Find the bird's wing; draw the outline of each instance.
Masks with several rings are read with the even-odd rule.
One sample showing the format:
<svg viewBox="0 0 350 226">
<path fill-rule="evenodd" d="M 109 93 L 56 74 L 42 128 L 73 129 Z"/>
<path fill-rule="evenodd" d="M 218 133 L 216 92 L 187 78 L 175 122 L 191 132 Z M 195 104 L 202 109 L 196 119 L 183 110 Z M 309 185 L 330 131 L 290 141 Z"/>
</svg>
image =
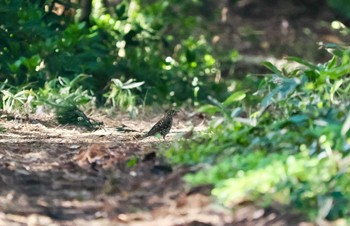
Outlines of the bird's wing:
<svg viewBox="0 0 350 226">
<path fill-rule="evenodd" d="M 163 121 L 160 121 L 156 123 L 149 131 L 148 133 L 147 131 L 147 136 L 152 136 L 159 132 L 159 129 L 162 125 L 161 126 L 162 122 Z"/>
</svg>

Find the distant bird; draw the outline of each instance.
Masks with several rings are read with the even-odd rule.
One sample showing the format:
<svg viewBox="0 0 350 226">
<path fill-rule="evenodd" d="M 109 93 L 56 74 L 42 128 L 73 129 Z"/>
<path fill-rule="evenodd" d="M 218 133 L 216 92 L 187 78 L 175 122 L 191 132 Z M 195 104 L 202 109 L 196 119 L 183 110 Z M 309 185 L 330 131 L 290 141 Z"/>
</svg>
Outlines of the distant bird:
<svg viewBox="0 0 350 226">
<path fill-rule="evenodd" d="M 169 132 L 172 126 L 173 118 L 173 116 L 177 114 L 178 111 L 170 109 L 166 111 L 162 119 L 159 120 L 147 133 L 142 136 L 141 135 L 141 139 L 151 136 L 153 136 L 157 134 L 161 134 L 163 137 L 164 140 L 166 136 Z"/>
</svg>

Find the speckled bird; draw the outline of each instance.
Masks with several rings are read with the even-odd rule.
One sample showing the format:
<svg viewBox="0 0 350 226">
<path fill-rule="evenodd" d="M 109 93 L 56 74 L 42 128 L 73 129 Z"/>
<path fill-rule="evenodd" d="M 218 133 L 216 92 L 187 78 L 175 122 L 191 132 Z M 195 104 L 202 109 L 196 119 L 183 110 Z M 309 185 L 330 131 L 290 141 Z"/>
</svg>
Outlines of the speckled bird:
<svg viewBox="0 0 350 226">
<path fill-rule="evenodd" d="M 166 111 L 162 119 L 161 119 L 145 134 L 141 137 L 142 139 L 147 137 L 156 135 L 157 134 L 161 134 L 163 137 L 164 140 L 166 136 L 169 132 L 172 126 L 173 118 L 173 116 L 177 114 L 178 111 L 176 111 L 171 109 Z"/>
</svg>

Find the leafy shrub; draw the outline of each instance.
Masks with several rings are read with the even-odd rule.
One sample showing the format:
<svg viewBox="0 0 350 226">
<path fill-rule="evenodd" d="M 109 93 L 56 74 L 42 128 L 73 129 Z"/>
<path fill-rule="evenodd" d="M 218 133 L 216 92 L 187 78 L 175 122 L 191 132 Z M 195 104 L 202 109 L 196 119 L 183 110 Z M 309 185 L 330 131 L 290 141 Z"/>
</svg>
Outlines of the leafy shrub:
<svg viewBox="0 0 350 226">
<path fill-rule="evenodd" d="M 7 80 L 1 85 L 0 90 L 0 97 L 1 99 L 0 106 L 2 110 L 8 113 L 11 113 L 15 111 L 20 112 L 24 112 L 22 113 L 28 114 L 32 111 L 38 98 L 37 94 L 32 90 L 31 89 L 27 89 L 27 87 L 20 88 L 12 86 L 8 84 Z"/>
<path fill-rule="evenodd" d="M 12 1 L 5 1 L 1 4 L 0 11 L 2 15 L 0 34 L 0 41 L 2 44 L 0 47 L 0 59 L 2 63 L 0 69 L 0 80 L 8 79 L 10 85 L 21 85 L 39 81 L 42 84 L 46 77 L 45 73 L 38 70 L 39 65 L 53 49 L 51 44 L 57 41 L 57 36 L 63 27 L 59 24 L 65 24 L 67 21 L 65 17 L 56 15 L 50 12 L 45 13 L 43 5 L 37 2 L 27 1 L 16 0 Z"/>
<path fill-rule="evenodd" d="M 110 105 L 114 108 L 111 109 L 114 110 L 116 108 L 120 110 L 126 110 L 131 113 L 131 116 L 135 116 L 136 112 L 135 106 L 136 104 L 136 97 L 132 92 L 131 90 L 136 89 L 140 89 L 140 87 L 145 83 L 143 82 L 135 82 L 131 79 L 124 83 L 122 82 L 118 79 L 112 79 L 110 87 L 110 91 L 104 94 L 107 98 L 106 103 L 107 106 Z"/>
<path fill-rule="evenodd" d="M 204 167 L 198 173 L 187 175 L 186 180 L 193 184 L 213 183 L 215 187 L 212 193 L 223 203 L 228 206 L 246 200 L 252 200 L 262 205 L 269 205 L 275 202 L 291 206 L 308 213 L 311 218 L 325 219 L 332 220 L 346 216 L 350 207 L 349 180 L 345 177 L 348 172 L 346 163 L 349 159 L 350 143 L 349 135 L 350 122 L 348 94 L 350 87 L 349 70 L 350 58 L 350 51 L 344 48 L 341 55 L 334 55 L 332 59 L 325 63 L 315 65 L 299 58 L 292 57 L 288 60 L 300 63 L 298 68 L 280 70 L 270 63 L 264 63 L 273 73 L 265 77 L 257 91 L 252 94 L 239 91 L 234 93 L 222 103 L 213 100 L 213 105 L 202 106 L 200 110 L 216 116 L 207 132 L 191 141 L 184 141 L 173 146 L 166 154 L 174 163 L 191 164 L 201 163 Z M 249 106 L 249 102 L 244 102 L 244 98 L 249 95 L 263 96 L 258 106 Z M 218 111 L 222 116 L 218 118 Z"/>
<path fill-rule="evenodd" d="M 69 124 L 84 127 L 89 130 L 95 130 L 101 127 L 102 123 L 94 121 L 86 116 L 85 113 L 76 106 L 71 104 L 72 105 L 68 105 L 57 107 L 56 108 L 56 113 L 55 111 L 57 121 L 61 124 Z"/>
<path fill-rule="evenodd" d="M 93 93 L 86 90 L 80 85 L 83 80 L 91 79 L 91 76 L 84 74 L 80 74 L 72 80 L 65 77 L 58 77 L 57 79 L 53 79 L 48 82 L 46 82 L 43 88 L 39 89 L 38 93 L 40 97 L 39 101 L 43 104 L 47 104 L 53 106 L 53 107 L 57 106 L 74 105 L 84 105 L 90 102 L 94 98 Z"/>
<path fill-rule="evenodd" d="M 27 86 L 35 90 L 46 87 L 50 81 L 56 82 L 58 77 L 72 81 L 81 74 L 91 75 L 91 78 L 80 81 L 83 90 L 93 94 L 97 103 L 104 103 L 109 96 L 104 94 L 113 89 L 115 78 L 124 83 L 131 79 L 145 83 L 140 90 L 132 90 L 132 95 L 138 95 L 142 97 L 131 102 L 144 101 L 148 103 L 156 102 L 182 102 L 189 99 L 193 102 L 204 99 L 210 92 L 225 91 L 223 84 L 216 84 L 214 80 L 219 71 L 219 64 L 215 59 L 212 49 L 203 36 L 196 35 L 194 31 L 199 23 L 196 16 L 187 17 L 185 24 L 178 23 L 178 16 L 186 13 L 186 7 L 191 6 L 193 10 L 202 6 L 194 2 L 189 3 L 185 1 L 177 7 L 169 1 L 154 1 L 146 4 L 136 0 L 132 1 L 123 1 L 114 9 L 115 13 L 104 10 L 95 10 L 90 24 L 75 22 L 69 11 L 79 6 L 71 4 L 65 5 L 65 11 L 61 14 L 50 10 L 53 1 L 29 1 L 15 0 L 5 2 L 0 6 L 0 10 L 3 19 L 0 25 L 0 61 L 4 63 L 0 65 L 0 80 L 8 79 L 8 84 L 16 86 Z M 173 10 L 177 16 L 170 16 L 168 10 Z M 170 24 L 175 30 L 169 29 Z M 182 31 L 180 35 L 177 28 Z"/>
<path fill-rule="evenodd" d="M 126 2 L 118 5 L 116 12 L 117 16 L 106 14 L 97 15 L 95 19 L 97 26 L 102 27 L 115 38 L 115 44 L 118 57 L 113 62 L 117 67 L 116 71 L 119 79 L 123 82 L 132 79 L 145 82 L 140 93 L 143 96 L 146 103 L 158 102 L 183 102 L 189 99 L 193 101 L 205 99 L 208 94 L 221 92 L 225 91 L 224 85 L 215 83 L 215 76 L 219 74 L 219 64 L 215 58 L 210 45 L 205 38 L 194 34 L 193 30 L 199 24 L 193 16 L 191 18 L 192 23 L 179 23 L 178 16 L 186 13 L 186 6 L 192 5 L 192 8 L 199 7 L 194 3 L 181 2 L 178 7 L 171 4 L 171 1 L 155 1 L 144 3 L 141 1 L 133 1 L 130 4 Z M 175 11 L 174 14 L 169 14 L 169 11 Z"/>
</svg>

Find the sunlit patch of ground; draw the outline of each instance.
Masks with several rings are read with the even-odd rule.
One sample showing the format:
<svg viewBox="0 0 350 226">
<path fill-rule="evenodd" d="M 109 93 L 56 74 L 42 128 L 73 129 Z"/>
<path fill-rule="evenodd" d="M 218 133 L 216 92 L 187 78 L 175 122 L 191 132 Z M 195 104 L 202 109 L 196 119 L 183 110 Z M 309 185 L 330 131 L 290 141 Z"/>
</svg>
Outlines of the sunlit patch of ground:
<svg viewBox="0 0 350 226">
<path fill-rule="evenodd" d="M 240 208 L 235 212 L 226 209 L 215 203 L 210 194 L 210 186 L 191 188 L 182 181 L 182 176 L 191 169 L 184 167 L 172 168 L 161 155 L 162 148 L 181 138 L 188 131 L 194 129 L 195 133 L 205 128 L 206 118 L 184 113 L 175 116 L 173 129 L 165 141 L 154 137 L 141 140 L 134 139 L 135 135 L 145 132 L 158 120 L 160 116 L 141 117 L 137 120 L 130 120 L 126 115 L 115 118 L 95 118 L 104 122 L 105 127 L 91 133 L 72 126 L 59 126 L 51 119 L 19 120 L 1 120 L 0 124 L 6 128 L 6 132 L 0 134 L 0 225 L 110 225 L 158 225 L 162 226 L 187 225 L 255 225 L 260 222 L 260 225 L 285 225 L 287 217 L 282 213 L 265 210 L 252 205 Z"/>
</svg>

